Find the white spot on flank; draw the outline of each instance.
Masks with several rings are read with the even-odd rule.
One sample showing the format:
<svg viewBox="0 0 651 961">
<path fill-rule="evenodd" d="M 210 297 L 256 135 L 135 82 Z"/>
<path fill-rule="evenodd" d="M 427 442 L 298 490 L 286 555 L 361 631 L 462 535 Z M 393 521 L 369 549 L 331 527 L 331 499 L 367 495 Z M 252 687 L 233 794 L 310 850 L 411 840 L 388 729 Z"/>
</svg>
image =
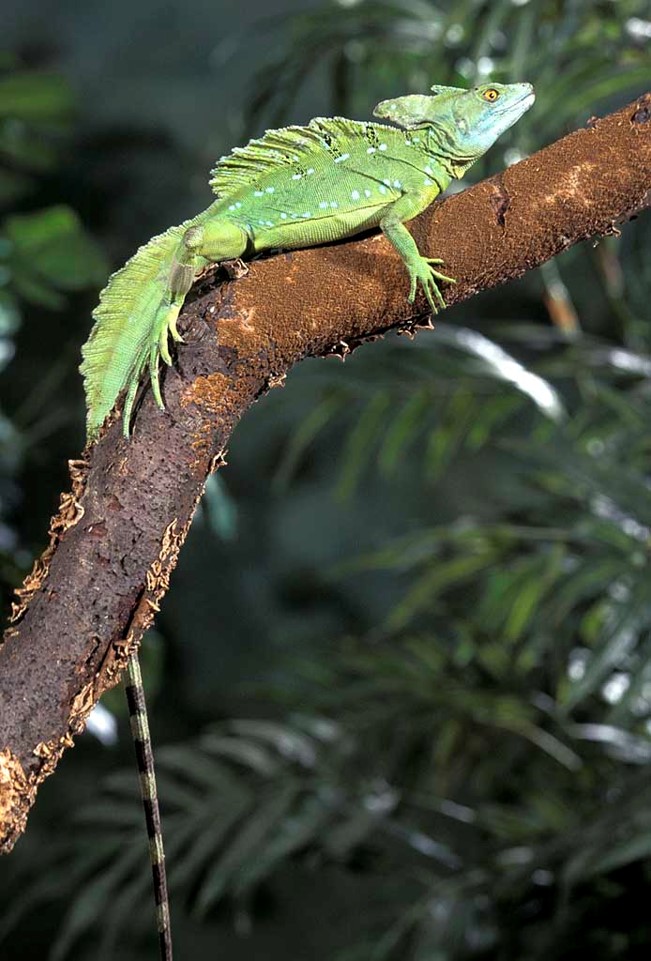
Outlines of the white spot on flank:
<svg viewBox="0 0 651 961">
<path fill-rule="evenodd" d="M 270 186 L 266 188 L 266 192 L 270 194 L 274 193 L 275 192 L 275 188 L 272 186 Z"/>
<path fill-rule="evenodd" d="M 241 202 L 235 202 L 237 203 L 235 205 L 237 209 L 240 209 L 242 206 Z"/>
<path fill-rule="evenodd" d="M 368 149 L 367 147 L 367 154 L 370 154 L 368 155 L 375 153 L 375 149 L 377 149 L 373 147 L 369 147 Z"/>
<path fill-rule="evenodd" d="M 322 209 L 326 209 L 329 207 L 329 203 L 325 201 L 323 201 L 319 203 L 319 208 Z"/>
<path fill-rule="evenodd" d="M 349 158 L 349 153 L 345 153 L 334 159 L 334 163 L 338 163 L 343 161 Z"/>
<path fill-rule="evenodd" d="M 393 182 L 393 186 L 398 189 L 401 189 L 402 185 L 400 181 L 398 180 L 394 180 Z"/>
<path fill-rule="evenodd" d="M 332 201 L 330 202 L 330 206 L 333 210 L 334 209 L 338 208 L 338 203 L 334 201 Z"/>
<path fill-rule="evenodd" d="M 254 196 L 257 197 L 261 197 L 264 195 L 263 191 L 257 190 L 255 191 L 254 192 Z"/>
<path fill-rule="evenodd" d="M 382 151 L 386 151 L 387 147 L 388 146 L 384 143 L 381 143 L 379 146 L 379 150 Z"/>
<path fill-rule="evenodd" d="M 387 190 L 386 186 L 382 185 L 380 185 L 379 190 L 380 193 L 384 195 L 385 193 L 386 195 Z"/>
<path fill-rule="evenodd" d="M 311 217 L 311 213 L 309 212 L 304 212 L 302 215 L 303 218 L 309 218 Z"/>
<path fill-rule="evenodd" d="M 384 185 L 386 186 L 390 186 L 390 180 L 388 179 L 384 179 L 383 182 Z"/>
<path fill-rule="evenodd" d="M 273 227 L 274 225 L 275 224 L 271 221 L 266 221 L 266 225 L 270 227 Z"/>
<path fill-rule="evenodd" d="M 418 143 L 420 142 L 420 138 L 418 137 L 414 137 L 413 140 L 414 143 Z"/>
<path fill-rule="evenodd" d="M 432 175 L 433 172 L 430 166 L 426 166 L 425 169 L 425 173 L 429 175 Z"/>
<path fill-rule="evenodd" d="M 412 145 L 412 140 L 408 138 L 405 138 L 405 144 L 408 145 Z"/>
<path fill-rule="evenodd" d="M 360 194 L 358 190 L 353 190 L 351 193 L 351 197 L 353 200 L 357 200 L 360 198 Z"/>
<path fill-rule="evenodd" d="M 433 181 L 429 178 L 427 176 L 424 180 L 424 185 L 428 186 L 433 185 Z"/>
<path fill-rule="evenodd" d="M 284 220 L 285 219 L 287 219 L 287 214 L 285 213 L 281 213 L 280 217 Z"/>
<path fill-rule="evenodd" d="M 313 173 L 315 172 L 314 168 L 310 168 L 306 170 L 307 175 L 315 174 Z"/>
<path fill-rule="evenodd" d="M 298 173 L 293 175 L 292 174 L 292 179 L 295 180 L 299 180 L 302 178 L 302 174 Z"/>
<path fill-rule="evenodd" d="M 228 207 L 229 212 L 230 211 L 234 211 L 236 208 L 234 204 L 233 204 Z"/>
<path fill-rule="evenodd" d="M 371 192 L 369 189 L 365 189 L 364 192 L 366 198 L 370 198 L 371 196 Z"/>
</svg>

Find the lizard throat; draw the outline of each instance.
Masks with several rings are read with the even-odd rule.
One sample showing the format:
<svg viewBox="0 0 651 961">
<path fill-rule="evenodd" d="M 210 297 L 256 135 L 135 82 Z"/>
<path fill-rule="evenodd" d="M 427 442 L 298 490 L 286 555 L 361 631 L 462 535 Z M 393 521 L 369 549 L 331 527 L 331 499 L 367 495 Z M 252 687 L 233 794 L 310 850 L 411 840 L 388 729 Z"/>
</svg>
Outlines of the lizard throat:
<svg viewBox="0 0 651 961">
<path fill-rule="evenodd" d="M 460 179 L 471 165 L 477 160 L 477 156 L 469 156 L 460 154 L 457 145 L 446 126 L 441 125 L 427 124 L 427 150 L 437 164 L 442 167 L 451 179 Z"/>
</svg>

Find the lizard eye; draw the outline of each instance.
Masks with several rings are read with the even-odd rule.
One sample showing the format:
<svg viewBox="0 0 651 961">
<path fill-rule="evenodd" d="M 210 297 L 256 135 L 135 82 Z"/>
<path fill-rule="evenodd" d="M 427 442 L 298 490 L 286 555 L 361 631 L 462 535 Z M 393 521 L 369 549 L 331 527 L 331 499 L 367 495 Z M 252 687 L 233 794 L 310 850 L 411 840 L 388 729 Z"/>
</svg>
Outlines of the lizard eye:
<svg viewBox="0 0 651 961">
<path fill-rule="evenodd" d="M 494 88 L 489 88 L 484 90 L 481 95 L 484 100 L 490 103 L 494 102 L 498 99 L 500 95 L 498 91 Z"/>
</svg>

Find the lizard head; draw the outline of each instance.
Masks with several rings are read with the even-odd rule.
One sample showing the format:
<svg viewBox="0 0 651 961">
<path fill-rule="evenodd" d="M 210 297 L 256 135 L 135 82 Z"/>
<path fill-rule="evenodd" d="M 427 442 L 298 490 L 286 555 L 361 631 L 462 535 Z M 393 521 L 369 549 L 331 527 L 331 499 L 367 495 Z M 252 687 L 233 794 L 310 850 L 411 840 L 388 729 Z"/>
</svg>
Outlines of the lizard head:
<svg viewBox="0 0 651 961">
<path fill-rule="evenodd" d="M 450 112 L 455 131 L 454 137 L 462 152 L 475 157 L 481 156 L 497 139 L 503 133 L 515 123 L 534 103 L 535 95 L 532 85 L 528 83 L 503 84 L 494 83 L 480 85 L 450 100 Z"/>
<path fill-rule="evenodd" d="M 502 133 L 512 126 L 533 103 L 535 99 L 533 87 L 528 83 L 503 84 L 486 83 L 467 90 L 462 88 L 438 86 L 431 87 L 434 96 L 412 95 L 382 102 L 374 108 L 374 115 L 391 121 L 406 129 L 430 127 L 442 129 L 446 135 L 445 143 L 451 154 L 472 161 L 482 155 Z"/>
</svg>

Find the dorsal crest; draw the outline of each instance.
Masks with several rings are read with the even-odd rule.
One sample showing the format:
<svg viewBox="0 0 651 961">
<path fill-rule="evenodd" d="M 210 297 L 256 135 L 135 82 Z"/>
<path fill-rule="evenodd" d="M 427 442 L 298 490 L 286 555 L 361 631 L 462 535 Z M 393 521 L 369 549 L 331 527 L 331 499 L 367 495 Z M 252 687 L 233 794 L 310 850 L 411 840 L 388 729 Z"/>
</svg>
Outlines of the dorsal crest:
<svg viewBox="0 0 651 961">
<path fill-rule="evenodd" d="M 345 152 L 345 144 L 351 137 L 356 139 L 365 134 L 368 125 L 363 122 L 336 117 L 332 118 L 315 118 L 305 126 L 291 126 L 267 131 L 261 138 L 252 140 L 244 147 L 236 148 L 229 154 L 221 158 L 211 172 L 210 185 L 217 197 L 225 198 L 245 187 L 255 185 L 261 176 L 276 168 L 294 168 L 303 173 L 318 156 L 327 153 L 335 157 L 340 156 Z"/>
</svg>

